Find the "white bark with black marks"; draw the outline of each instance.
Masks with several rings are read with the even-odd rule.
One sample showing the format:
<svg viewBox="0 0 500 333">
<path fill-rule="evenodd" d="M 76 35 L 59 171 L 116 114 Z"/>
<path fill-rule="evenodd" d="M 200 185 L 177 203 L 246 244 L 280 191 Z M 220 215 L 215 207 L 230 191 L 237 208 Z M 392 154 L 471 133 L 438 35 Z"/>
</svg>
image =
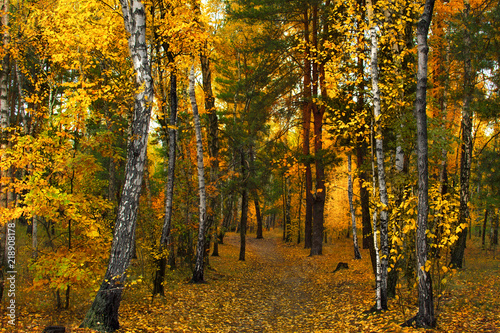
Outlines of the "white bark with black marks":
<svg viewBox="0 0 500 333">
<path fill-rule="evenodd" d="M 375 141 L 375 150 L 377 165 L 377 170 L 381 211 L 380 212 L 380 264 L 381 268 L 380 275 L 380 298 L 380 309 L 377 301 L 377 310 L 383 310 L 387 309 L 387 284 L 389 253 L 388 230 L 388 197 L 385 176 L 384 156 L 381 117 L 382 117 L 379 84 L 378 55 L 378 41 L 376 27 L 373 22 L 373 2 L 370 0 L 368 2 L 368 14 L 371 26 L 370 29 L 370 56 L 371 66 L 370 70 L 372 85 L 374 123 Z"/>
<path fill-rule="evenodd" d="M 351 173 L 352 173 L 351 162 L 351 156 L 349 153 L 347 157 L 348 167 L 348 198 L 351 216 L 353 237 L 354 257 L 356 259 L 361 259 L 361 255 L 359 249 L 358 241 L 357 236 L 356 217 L 353 202 L 353 185 Z"/>
<path fill-rule="evenodd" d="M 415 113 L 417 129 L 417 157 L 418 179 L 418 207 L 416 241 L 417 274 L 418 278 L 418 298 L 419 310 L 416 316 L 405 323 L 409 325 L 414 322 L 419 327 L 434 327 L 435 323 L 431 275 L 427 263 L 427 255 L 428 249 L 426 235 L 428 227 L 428 213 L 429 209 L 428 194 L 428 150 L 427 127 L 426 102 L 428 50 L 427 37 L 431 20 L 435 0 L 426 0 L 423 13 L 417 25 L 417 43 L 418 55 L 417 86 L 415 106 Z"/>
<path fill-rule="evenodd" d="M 113 332 L 119 328 L 118 311 L 126 277 L 126 270 L 129 266 L 133 244 L 139 201 L 143 178 L 146 156 L 150 117 L 153 98 L 153 84 L 146 40 L 146 15 L 144 6 L 139 0 L 120 0 L 125 26 L 130 35 L 128 40 L 130 53 L 136 75 L 136 92 L 132 125 L 132 135 L 128 146 L 124 185 L 118 209 L 110 255 L 107 271 L 91 307 L 88 311 L 81 326 L 107 332 Z"/>
<path fill-rule="evenodd" d="M 197 154 L 197 166 L 199 190 L 199 221 L 198 240 L 196 252 L 196 260 L 192 280 L 193 283 L 199 283 L 204 282 L 204 266 L 205 244 L 206 223 L 207 219 L 206 208 L 206 193 L 204 172 L 203 149 L 201 126 L 195 92 L 195 87 L 194 66 L 193 64 L 189 76 L 189 92 L 195 127 Z"/>
</svg>

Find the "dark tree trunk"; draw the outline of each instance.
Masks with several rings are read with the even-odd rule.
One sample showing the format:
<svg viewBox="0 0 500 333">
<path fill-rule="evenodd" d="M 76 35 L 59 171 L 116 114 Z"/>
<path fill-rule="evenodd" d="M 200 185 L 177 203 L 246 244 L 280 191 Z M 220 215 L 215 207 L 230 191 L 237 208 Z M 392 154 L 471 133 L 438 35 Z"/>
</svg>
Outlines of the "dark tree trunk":
<svg viewBox="0 0 500 333">
<path fill-rule="evenodd" d="M 375 275 L 376 272 L 376 262 L 374 244 L 373 233 L 370 214 L 370 210 L 369 203 L 370 197 L 369 192 L 364 185 L 370 181 L 368 173 L 363 169 L 364 162 L 367 151 L 366 143 L 362 143 L 356 148 L 357 162 L 357 167 L 359 171 L 358 180 L 359 180 L 360 196 L 361 211 L 362 215 L 363 237 L 363 249 L 369 249 L 372 268 Z"/>
<path fill-rule="evenodd" d="M 285 223 L 286 229 L 285 242 L 289 243 L 290 242 L 292 241 L 292 236 L 291 209 L 291 188 L 290 179 L 287 175 L 287 177 L 285 177 L 285 199 L 286 197 L 285 204 Z"/>
<path fill-rule="evenodd" d="M 498 237 L 499 219 L 499 215 L 500 214 L 496 213 L 493 219 L 492 224 L 491 230 L 492 230 L 491 234 L 491 238 L 490 245 L 493 247 L 497 245 L 498 245 Z"/>
<path fill-rule="evenodd" d="M 324 225 L 324 208 L 326 195 L 325 180 L 325 173 L 323 159 L 323 143 L 322 139 L 323 119 L 325 111 L 325 106 L 312 103 L 312 109 L 314 124 L 314 146 L 316 174 L 316 193 L 314 194 L 313 209 L 313 227 L 312 244 L 310 254 L 312 256 L 322 254 Z M 324 64 L 314 61 L 312 75 L 312 93 L 314 98 L 318 98 L 318 80 L 321 84 L 321 94 L 324 99 L 328 97 L 324 81 L 326 76 Z M 318 6 L 313 4 L 312 31 L 312 42 L 315 50 L 313 53 L 315 54 L 318 48 Z M 329 1 L 326 2 L 328 7 Z M 329 28 L 325 27 L 326 31 Z"/>
<path fill-rule="evenodd" d="M 313 213 L 313 230 L 312 245 L 310 253 L 311 256 L 322 254 L 324 214 L 325 197 L 324 172 L 324 165 L 321 157 L 322 151 L 322 132 L 323 112 L 324 111 L 314 105 L 313 111 L 314 117 L 315 150 L 316 160 L 316 192 L 314 196 Z"/>
<path fill-rule="evenodd" d="M 177 136 L 177 95 L 177 80 L 176 73 L 172 71 L 170 79 L 170 90 L 169 95 L 170 113 L 169 126 L 163 126 L 168 129 L 169 139 L 169 152 L 167 176 L 167 182 L 165 190 L 165 214 L 158 252 L 161 255 L 156 264 L 156 269 L 153 284 L 153 295 L 164 295 L 164 288 L 163 284 L 165 280 L 165 273 L 167 265 L 166 249 L 172 252 L 171 239 L 171 235 L 170 231 L 173 206 L 173 198 L 175 175 Z"/>
<path fill-rule="evenodd" d="M 215 234 L 214 241 L 212 256 L 218 257 L 219 255 L 219 248 L 220 234 L 218 229 L 216 226 L 214 233 Z"/>
<path fill-rule="evenodd" d="M 239 261 L 245 261 L 246 234 L 248 213 L 248 197 L 247 180 L 247 176 L 248 172 L 246 162 L 245 153 L 242 147 L 240 152 L 241 164 L 241 168 L 243 180 L 241 196 L 241 207 L 240 232 L 240 246 Z"/>
<path fill-rule="evenodd" d="M 313 209 L 312 180 L 312 174 L 310 162 L 310 132 L 312 104 L 311 85 L 311 67 L 309 43 L 309 18 L 308 11 L 306 8 L 303 13 L 304 17 L 304 38 L 305 43 L 304 66 L 303 91 L 304 99 L 302 107 L 302 124 L 303 130 L 302 134 L 303 148 L 302 150 L 305 168 L 306 196 L 306 203 L 305 226 L 304 235 L 305 243 L 304 247 L 307 249 L 312 247 L 312 231 Z"/>
<path fill-rule="evenodd" d="M 129 47 L 136 74 L 136 86 L 141 88 L 135 97 L 134 114 L 132 125 L 132 135 L 127 152 L 127 162 L 125 172 L 125 181 L 117 215 L 107 271 L 90 309 L 89 309 L 81 326 L 111 333 L 119 328 L 118 312 L 126 276 L 126 270 L 130 263 L 132 244 L 134 237 L 137 214 L 145 164 L 151 109 L 151 102 L 153 98 L 153 81 L 151 75 L 151 68 L 147 52 L 146 35 L 146 15 L 143 4 L 136 0 L 121 1 L 122 11 L 126 30 L 130 33 L 129 42 Z"/>
<path fill-rule="evenodd" d="M 258 199 L 257 194 L 255 194 L 254 204 L 255 206 L 257 222 L 257 227 L 256 238 L 259 239 L 263 239 L 263 222 L 261 213 L 260 208 L 259 200 Z"/>
<path fill-rule="evenodd" d="M 472 112 L 470 108 L 474 87 L 473 88 L 472 77 L 471 54 L 470 50 L 471 44 L 471 33 L 467 27 L 465 27 L 464 36 L 464 94 L 462 110 L 462 120 L 461 125 L 462 139 L 461 150 L 460 173 L 460 196 L 459 227 L 462 230 L 458 233 L 459 238 L 452 250 L 450 265 L 457 268 L 462 268 L 462 266 L 468 230 L 467 226 L 470 218 L 468 204 L 470 196 L 469 182 L 470 176 L 472 153 L 473 144 L 472 135 Z M 469 19 L 470 5 L 466 0 L 464 12 L 465 19 Z"/>
<path fill-rule="evenodd" d="M 408 322 L 414 321 L 418 327 L 434 327 L 436 323 L 433 300 L 432 281 L 427 261 L 428 248 L 426 234 L 428 227 L 428 213 L 429 209 L 428 194 L 428 152 L 427 129 L 426 101 L 427 81 L 427 72 L 428 52 L 427 37 L 431 20 L 435 0 L 426 0 L 423 13 L 417 25 L 418 59 L 417 82 L 417 92 L 415 104 L 415 112 L 417 128 L 417 156 L 418 178 L 418 208 L 416 242 L 417 272 L 418 278 L 418 300 L 419 310 L 415 317 Z"/>
<path fill-rule="evenodd" d="M 210 168 L 210 186 L 215 189 L 207 193 L 208 205 L 209 209 L 207 213 L 207 230 L 215 224 L 214 239 L 214 250 L 211 256 L 218 256 L 218 245 L 217 226 L 219 223 L 217 218 L 217 208 L 219 204 L 220 197 L 218 180 L 219 174 L 219 166 L 218 153 L 219 149 L 218 136 L 218 118 L 215 106 L 215 99 L 213 95 L 211 80 L 211 75 L 210 60 L 205 53 L 208 53 L 207 45 L 205 43 L 204 52 L 200 56 L 201 67 L 202 71 L 203 89 L 205 97 L 205 112 L 207 112 L 208 118 L 208 124 L 207 128 L 208 132 L 207 138 L 208 144 L 208 149 Z"/>
<path fill-rule="evenodd" d="M 487 208 L 486 207 L 485 211 L 483 223 L 482 234 L 482 246 L 484 249 L 485 245 L 486 233 L 488 217 L 489 213 L 489 209 Z"/>
</svg>

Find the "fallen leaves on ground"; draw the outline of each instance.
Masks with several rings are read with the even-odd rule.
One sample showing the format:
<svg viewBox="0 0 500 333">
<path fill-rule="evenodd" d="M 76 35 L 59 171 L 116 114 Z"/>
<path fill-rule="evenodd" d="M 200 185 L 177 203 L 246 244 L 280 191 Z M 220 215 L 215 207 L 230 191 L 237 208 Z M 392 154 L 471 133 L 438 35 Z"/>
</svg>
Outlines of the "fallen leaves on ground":
<svg viewBox="0 0 500 333">
<path fill-rule="evenodd" d="M 401 328 L 401 324 L 416 313 L 415 294 L 390 301 L 389 310 L 381 313 L 366 312 L 374 305 L 374 282 L 368 252 L 364 250 L 362 260 L 353 260 L 352 245 L 347 239 L 339 239 L 324 247 L 324 255 L 311 257 L 302 245 L 284 245 L 276 234 L 267 234 L 266 239 L 258 239 L 248 236 L 246 262 L 238 261 L 239 236 L 229 233 L 220 247 L 221 257 L 210 257 L 211 268 L 206 270 L 206 284 L 188 284 L 188 273 L 182 278 L 169 278 L 165 297 L 151 298 L 149 286 L 145 284 L 135 285 L 125 291 L 120 310 L 121 332 L 362 332 L 423 332 L 432 330 Z M 500 332 L 500 261 L 471 246 L 468 250 L 466 268 L 457 273 L 445 294 L 439 301 L 437 332 Z M 55 312 L 47 307 L 41 309 L 33 303 L 35 299 L 25 301 L 18 314 L 18 332 L 41 332 L 44 326 L 60 324 L 70 328 L 71 332 L 91 332 L 77 328 L 93 298 L 89 295 L 84 302 L 80 302 L 69 310 Z M 338 262 L 348 262 L 349 269 L 333 272 Z M 3 317 L 0 332 L 6 332 L 6 317 Z"/>
</svg>

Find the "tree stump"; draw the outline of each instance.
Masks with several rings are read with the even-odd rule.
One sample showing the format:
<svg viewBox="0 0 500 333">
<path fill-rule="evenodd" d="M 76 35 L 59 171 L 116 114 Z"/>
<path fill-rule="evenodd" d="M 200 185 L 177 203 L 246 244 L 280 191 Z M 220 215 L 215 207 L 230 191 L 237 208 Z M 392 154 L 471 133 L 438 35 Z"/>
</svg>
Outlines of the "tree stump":
<svg viewBox="0 0 500 333">
<path fill-rule="evenodd" d="M 339 262 L 336 268 L 333 272 L 334 273 L 342 269 L 348 269 L 349 267 L 348 268 L 348 263 L 343 262 Z"/>
</svg>

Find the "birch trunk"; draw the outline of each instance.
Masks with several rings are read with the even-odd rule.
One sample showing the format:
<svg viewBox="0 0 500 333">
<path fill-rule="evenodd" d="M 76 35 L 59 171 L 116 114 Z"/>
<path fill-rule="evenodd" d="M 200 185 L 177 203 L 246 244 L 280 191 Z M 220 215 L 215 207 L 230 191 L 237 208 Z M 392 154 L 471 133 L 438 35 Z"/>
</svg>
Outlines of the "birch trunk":
<svg viewBox="0 0 500 333">
<path fill-rule="evenodd" d="M 434 315 L 434 308 L 431 276 L 427 264 L 427 254 L 428 250 L 426 234 L 428 227 L 428 213 L 429 209 L 428 194 L 428 152 L 427 129 L 426 101 L 427 89 L 427 77 L 428 49 L 427 38 L 435 0 L 426 0 L 423 13 L 418 23 L 417 28 L 418 67 L 417 72 L 417 88 L 415 106 L 415 113 L 417 129 L 417 156 L 418 178 L 418 207 L 416 241 L 417 273 L 418 279 L 418 299 L 419 309 L 417 314 L 414 318 L 410 319 L 407 323 L 415 322 L 418 327 L 434 327 L 436 323 Z"/>
<path fill-rule="evenodd" d="M 382 290 L 381 263 L 379 251 L 378 238 L 378 228 L 377 224 L 378 218 L 378 214 L 377 209 L 373 209 L 372 223 L 373 225 L 373 238 L 375 257 L 375 270 L 376 292 L 376 300 L 375 309 L 378 311 L 382 310 Z M 375 169 L 375 164 L 373 130 L 373 123 L 372 121 L 371 132 L 371 157 L 373 192 L 373 198 L 376 198 L 376 194 L 377 180 Z"/>
<path fill-rule="evenodd" d="M 142 184 L 146 156 L 149 126 L 153 96 L 153 83 L 146 41 L 146 15 L 144 7 L 140 1 L 134 0 L 127 1 L 122 0 L 121 4 L 125 27 L 130 34 L 128 42 L 131 56 L 136 74 L 136 82 L 137 92 L 135 98 L 132 128 L 133 134 L 128 147 L 124 186 L 119 206 L 114 230 L 114 234 L 107 271 L 91 307 L 88 311 L 81 326 L 107 332 L 113 332 L 119 328 L 118 313 L 126 275 L 126 270 L 129 266 Z"/>
<path fill-rule="evenodd" d="M 356 222 L 356 218 L 355 211 L 353 203 L 353 186 L 351 174 L 352 173 L 351 168 L 351 156 L 349 153 L 347 157 L 348 159 L 348 197 L 351 216 L 352 226 L 353 238 L 354 254 L 354 258 L 357 259 L 361 259 L 361 255 L 359 249 L 357 235 Z"/>
<path fill-rule="evenodd" d="M 7 148 L 8 142 L 9 113 L 8 92 L 8 53 L 3 58 L 1 63 L 2 67 L 0 71 L 0 148 L 1 159 L 4 160 L 4 153 Z M 7 246 L 7 225 L 3 226 L 0 225 L 0 299 L 1 302 L 3 294 L 4 273 L 7 269 L 7 258 L 6 254 Z M 2 38 L 3 47 L 7 49 L 9 42 L 9 35 L 8 31 L 9 19 L 9 0 L 2 0 L 1 9 L 3 14 L 1 18 L 1 26 L 5 29 Z M 7 190 L 5 186 L 8 181 L 9 175 L 9 170 L 0 169 L 0 207 L 7 208 L 9 199 Z M 6 223 L 10 221 L 0 221 L 0 224 Z"/>
<path fill-rule="evenodd" d="M 199 205 L 199 221 L 198 240 L 196 254 L 196 260 L 192 280 L 193 283 L 200 283 L 204 282 L 204 268 L 205 246 L 205 235 L 207 227 L 206 201 L 206 193 L 204 172 L 203 149 L 202 137 L 200 119 L 196 100 L 195 89 L 194 64 L 190 70 L 189 81 L 189 93 L 194 120 L 197 151 L 197 169 L 198 173 L 199 193 L 200 200 Z"/>
<path fill-rule="evenodd" d="M 387 282 L 389 254 L 388 229 L 388 213 L 387 209 L 388 203 L 388 197 L 385 179 L 384 152 L 383 148 L 382 129 L 380 122 L 382 114 L 381 111 L 379 85 L 378 56 L 378 42 L 377 38 L 376 27 L 373 22 L 373 5 L 372 0 L 368 0 L 368 15 L 370 23 L 370 37 L 371 43 L 370 48 L 371 72 L 373 103 L 373 107 L 375 123 L 375 141 L 378 179 L 381 208 L 380 215 L 380 250 L 382 254 L 380 257 L 380 264 L 381 268 L 380 275 L 380 309 L 377 303 L 377 310 L 387 310 Z"/>
</svg>

